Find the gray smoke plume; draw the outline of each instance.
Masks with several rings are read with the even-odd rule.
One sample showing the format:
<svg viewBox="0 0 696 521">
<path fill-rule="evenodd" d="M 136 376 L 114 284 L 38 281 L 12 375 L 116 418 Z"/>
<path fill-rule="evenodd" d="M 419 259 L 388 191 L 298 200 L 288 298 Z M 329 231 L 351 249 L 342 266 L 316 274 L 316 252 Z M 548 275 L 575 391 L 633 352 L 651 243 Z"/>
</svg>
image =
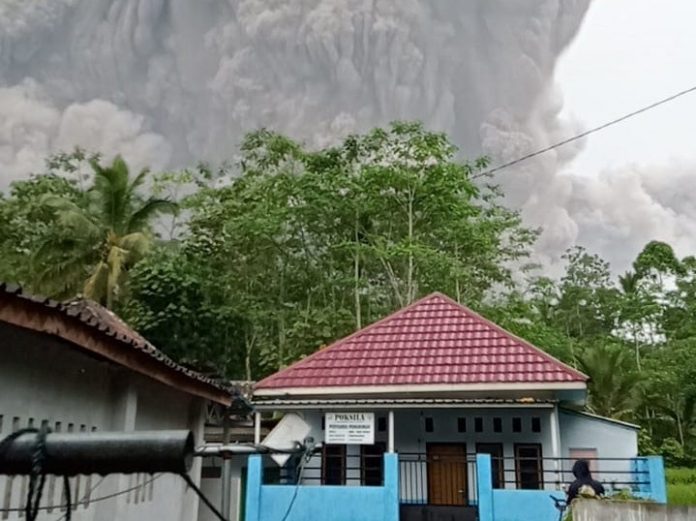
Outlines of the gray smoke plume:
<svg viewBox="0 0 696 521">
<path fill-rule="evenodd" d="M 363 130 L 396 119 L 421 119 L 431 128 L 448 132 L 466 155 L 488 154 L 500 163 L 550 143 L 575 131 L 577 126 L 558 117 L 563 101 L 553 82 L 555 63 L 580 26 L 590 0 L 200 0 L 5 0 L 0 5 L 0 186 L 40 168 L 48 152 L 80 146 L 109 153 L 119 152 L 137 165 L 180 166 L 202 158 L 213 162 L 232 156 L 242 134 L 265 125 L 316 145 L 325 145 L 350 132 Z M 505 172 L 499 178 L 514 206 L 522 209 L 529 224 L 545 226 L 538 248 L 541 257 L 550 263 L 567 246 L 595 231 L 583 212 L 577 212 L 580 199 L 595 197 L 578 179 L 557 174 L 577 151 L 570 146 Z"/>
</svg>

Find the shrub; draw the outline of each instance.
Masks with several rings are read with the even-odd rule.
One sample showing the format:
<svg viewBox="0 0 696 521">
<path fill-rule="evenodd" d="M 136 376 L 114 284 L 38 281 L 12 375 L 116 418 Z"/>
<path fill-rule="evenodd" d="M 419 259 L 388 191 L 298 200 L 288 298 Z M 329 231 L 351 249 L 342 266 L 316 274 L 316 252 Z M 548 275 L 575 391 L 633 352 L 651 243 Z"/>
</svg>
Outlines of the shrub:
<svg viewBox="0 0 696 521">
<path fill-rule="evenodd" d="M 671 468 L 666 470 L 667 489 L 668 497 L 668 503 L 676 505 L 696 505 L 696 469 L 692 468 Z"/>
</svg>

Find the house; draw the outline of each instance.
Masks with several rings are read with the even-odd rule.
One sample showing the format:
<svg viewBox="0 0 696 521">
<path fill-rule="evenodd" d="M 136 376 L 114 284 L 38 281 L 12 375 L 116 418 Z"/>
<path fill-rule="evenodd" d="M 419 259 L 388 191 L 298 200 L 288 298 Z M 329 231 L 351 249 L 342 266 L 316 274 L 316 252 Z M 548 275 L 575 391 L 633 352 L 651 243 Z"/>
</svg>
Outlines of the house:
<svg viewBox="0 0 696 521">
<path fill-rule="evenodd" d="M 0 437 L 22 428 L 45 425 L 57 432 L 125 431 L 185 429 L 193 431 L 197 444 L 201 443 L 206 416 L 215 408 L 227 409 L 234 397 L 227 387 L 175 363 L 134 331 L 111 312 L 91 301 L 80 300 L 64 303 L 30 296 L 15 286 L 0 283 Z M 177 475 L 116 475 L 112 476 L 78 476 L 70 479 L 74 510 L 72 519 L 80 521 L 164 519 L 191 521 L 198 518 L 198 498 Z M 0 477 L 0 519 L 21 519 L 29 478 L 21 476 Z M 63 517 L 63 481 L 49 475 L 43 494 L 42 507 L 47 518 L 58 519 Z M 195 483 L 200 483 L 201 461 L 197 460 L 192 466 L 191 475 Z"/>
<path fill-rule="evenodd" d="M 588 377 L 442 294 L 435 293 L 262 380 L 255 386 L 253 400 L 257 417 L 268 412 L 299 415 L 310 428 L 310 436 L 324 444 L 321 452 L 306 463 L 290 461 L 280 470 L 275 463 L 256 456 L 250 458 L 246 501 L 247 521 L 324 519 L 337 521 L 475 519 L 483 521 L 550 520 L 558 516 L 550 496 L 563 497 L 563 486 L 571 481 L 570 467 L 577 458 L 589 459 L 597 477 L 611 490 L 626 488 L 664 502 L 664 483 L 660 458 L 639 458 L 636 426 L 584 413 Z"/>
</svg>

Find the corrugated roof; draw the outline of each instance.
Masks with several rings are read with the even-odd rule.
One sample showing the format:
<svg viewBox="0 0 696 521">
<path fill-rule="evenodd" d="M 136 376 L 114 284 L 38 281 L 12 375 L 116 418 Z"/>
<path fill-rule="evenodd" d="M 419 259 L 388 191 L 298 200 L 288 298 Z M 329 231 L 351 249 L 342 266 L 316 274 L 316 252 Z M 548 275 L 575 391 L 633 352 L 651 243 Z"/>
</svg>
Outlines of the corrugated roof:
<svg viewBox="0 0 696 521">
<path fill-rule="evenodd" d="M 602 422 L 610 423 L 634 430 L 641 430 L 641 427 L 639 425 L 612 418 L 607 417 L 598 415 L 587 411 L 581 410 L 576 410 L 565 408 L 561 408 L 560 411 L 562 413 L 581 416 Z"/>
<path fill-rule="evenodd" d="M 256 391 L 288 389 L 379 386 L 420 386 L 441 384 L 458 385 L 474 384 L 583 383 L 587 380 L 586 376 L 440 293 L 434 293 L 263 380 L 256 385 Z"/>
<path fill-rule="evenodd" d="M 41 306 L 58 314 L 68 321 L 74 321 L 91 328 L 96 335 L 111 338 L 126 347 L 143 354 L 168 370 L 196 382 L 204 384 L 219 391 L 228 392 L 230 397 L 237 394 L 236 390 L 224 383 L 201 374 L 175 362 L 129 326 L 119 316 L 95 302 L 87 299 L 76 299 L 66 302 L 60 302 L 53 299 L 32 295 L 24 292 L 20 286 L 6 283 L 0 283 L 0 293 L 24 301 Z"/>
</svg>

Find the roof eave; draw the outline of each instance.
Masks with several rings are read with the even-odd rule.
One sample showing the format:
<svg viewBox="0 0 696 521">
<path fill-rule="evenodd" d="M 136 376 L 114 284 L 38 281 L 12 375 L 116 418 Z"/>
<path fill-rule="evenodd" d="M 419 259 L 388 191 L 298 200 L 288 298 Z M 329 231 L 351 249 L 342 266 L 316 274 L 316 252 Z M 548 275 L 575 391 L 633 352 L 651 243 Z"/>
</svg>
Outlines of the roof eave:
<svg viewBox="0 0 696 521">
<path fill-rule="evenodd" d="M 585 391 L 586 385 L 585 381 L 569 381 L 565 382 L 533 382 L 513 383 L 509 382 L 493 383 L 394 385 L 358 386 L 293 387 L 275 388 L 255 388 L 253 397 L 285 397 L 292 398 L 312 396 L 324 397 L 329 396 L 334 397 L 339 396 L 349 397 L 362 396 L 368 397 L 375 396 L 379 397 L 390 396 L 436 396 L 458 394 L 486 394 L 513 393 L 524 396 L 528 393 L 546 393 L 558 391 L 576 390 Z"/>
<path fill-rule="evenodd" d="M 370 400 L 352 399 L 321 400 L 305 399 L 290 400 L 276 399 L 266 399 L 253 402 L 257 411 L 298 410 L 321 410 L 329 408 L 335 410 L 371 409 L 380 410 L 426 408 L 431 409 L 435 408 L 446 409 L 485 409 L 552 408 L 557 405 L 557 400 L 469 399 L 374 399 Z"/>
<path fill-rule="evenodd" d="M 0 321 L 40 334 L 53 336 L 59 338 L 82 351 L 131 370 L 182 392 L 226 406 L 232 404 L 233 396 L 231 392 L 210 383 L 189 376 L 175 369 L 178 365 L 167 366 L 144 352 L 133 349 L 123 349 L 127 342 L 99 331 L 96 327 L 85 324 L 65 314 L 59 303 L 51 300 L 49 304 L 24 297 L 16 290 L 11 292 L 0 293 L 0 301 L 5 300 L 4 305 L 0 305 Z"/>
</svg>

